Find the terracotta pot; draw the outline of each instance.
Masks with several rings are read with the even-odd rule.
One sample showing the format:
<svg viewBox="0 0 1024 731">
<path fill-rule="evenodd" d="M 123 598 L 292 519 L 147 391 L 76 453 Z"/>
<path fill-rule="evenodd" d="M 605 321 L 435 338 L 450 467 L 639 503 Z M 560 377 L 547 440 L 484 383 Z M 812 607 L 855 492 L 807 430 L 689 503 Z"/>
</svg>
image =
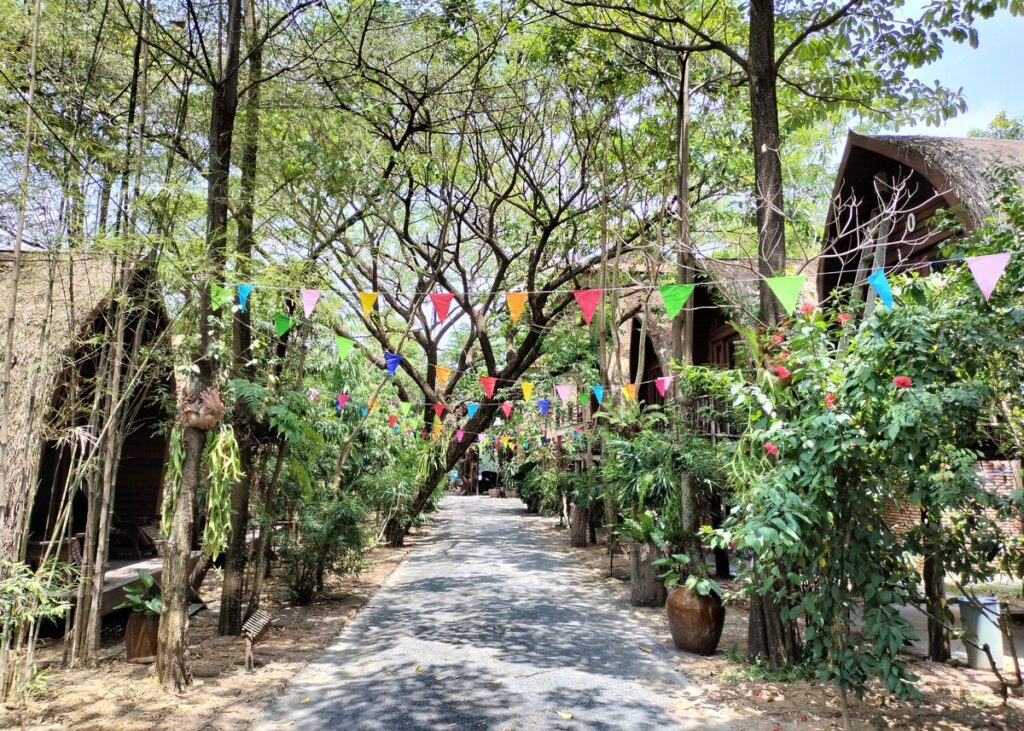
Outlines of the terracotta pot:
<svg viewBox="0 0 1024 731">
<path fill-rule="evenodd" d="M 707 656 L 715 652 L 724 627 L 725 609 L 719 597 L 715 595 L 702 596 L 696 591 L 678 585 L 668 596 L 666 605 L 669 627 L 674 642 L 677 648 L 692 653 Z"/>
<path fill-rule="evenodd" d="M 132 612 L 129 618 L 125 634 L 126 650 L 126 658 L 129 662 L 140 663 L 147 663 L 155 661 L 157 655 L 159 622 L 160 614 Z"/>
</svg>

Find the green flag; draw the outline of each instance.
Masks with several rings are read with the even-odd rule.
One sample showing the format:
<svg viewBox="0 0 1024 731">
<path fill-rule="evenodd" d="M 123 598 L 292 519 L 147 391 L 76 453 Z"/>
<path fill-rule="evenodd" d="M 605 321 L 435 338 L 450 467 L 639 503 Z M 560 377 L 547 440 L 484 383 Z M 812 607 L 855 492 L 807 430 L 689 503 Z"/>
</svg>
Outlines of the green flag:
<svg viewBox="0 0 1024 731">
<path fill-rule="evenodd" d="M 410 413 L 411 407 L 411 403 L 407 402 L 400 402 L 399 408 L 401 415 L 406 416 Z"/>
<path fill-rule="evenodd" d="M 787 315 L 792 313 L 799 299 L 806 278 L 804 274 L 794 276 L 782 276 L 766 278 L 765 282 L 778 299 L 784 311 Z"/>
<path fill-rule="evenodd" d="M 219 310 L 223 307 L 230 306 L 233 301 L 234 294 L 232 290 L 221 286 L 212 282 L 210 286 L 211 304 L 213 310 Z"/>
<path fill-rule="evenodd" d="M 587 392 L 584 392 L 578 395 L 578 400 L 581 405 L 585 407 L 589 401 L 591 395 Z"/>
<path fill-rule="evenodd" d="M 695 288 L 696 284 L 675 284 L 673 285 L 664 285 L 659 288 L 669 318 L 674 318 L 679 311 L 691 296 Z"/>
<path fill-rule="evenodd" d="M 355 341 L 342 336 L 336 336 L 336 340 L 339 359 L 344 359 L 355 345 Z"/>
<path fill-rule="evenodd" d="M 278 337 L 282 337 L 292 328 L 295 323 L 295 320 L 283 313 L 278 312 L 274 318 L 275 330 Z"/>
</svg>

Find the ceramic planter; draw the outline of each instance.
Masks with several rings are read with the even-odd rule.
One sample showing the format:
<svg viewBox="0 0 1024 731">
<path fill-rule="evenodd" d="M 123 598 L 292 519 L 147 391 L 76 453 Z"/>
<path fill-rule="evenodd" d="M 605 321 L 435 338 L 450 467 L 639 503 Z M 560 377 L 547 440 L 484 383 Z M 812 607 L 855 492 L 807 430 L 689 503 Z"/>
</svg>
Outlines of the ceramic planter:
<svg viewBox="0 0 1024 731">
<path fill-rule="evenodd" d="M 715 652 L 724 627 L 725 609 L 719 597 L 713 593 L 703 597 L 696 591 L 678 585 L 668 596 L 666 607 L 670 632 L 677 648 L 692 653 L 707 656 Z"/>
</svg>

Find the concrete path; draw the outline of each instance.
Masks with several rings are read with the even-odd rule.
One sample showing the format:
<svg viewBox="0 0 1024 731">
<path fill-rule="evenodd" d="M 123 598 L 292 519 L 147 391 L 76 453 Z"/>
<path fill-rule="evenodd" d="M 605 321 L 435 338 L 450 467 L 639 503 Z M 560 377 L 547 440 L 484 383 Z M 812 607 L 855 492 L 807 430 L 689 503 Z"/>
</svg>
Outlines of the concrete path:
<svg viewBox="0 0 1024 731">
<path fill-rule="evenodd" d="M 597 729 L 726 728 L 700 698 L 699 689 L 674 668 L 679 652 L 652 633 L 605 589 L 596 578 L 534 527 L 519 500 L 451 496 L 443 502 L 432 537 L 417 548 L 317 662 L 307 667 L 267 710 L 253 728 L 344 729 Z"/>
</svg>

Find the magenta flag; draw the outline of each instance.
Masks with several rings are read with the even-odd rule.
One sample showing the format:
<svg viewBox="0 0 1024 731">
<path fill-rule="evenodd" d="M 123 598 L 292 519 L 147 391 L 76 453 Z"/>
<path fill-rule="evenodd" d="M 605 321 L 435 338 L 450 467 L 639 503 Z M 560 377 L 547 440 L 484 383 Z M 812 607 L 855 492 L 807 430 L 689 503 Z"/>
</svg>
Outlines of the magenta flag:
<svg viewBox="0 0 1024 731">
<path fill-rule="evenodd" d="M 349 399 L 349 395 L 345 393 L 340 393 L 337 398 L 337 405 L 339 409 L 344 408 L 346 404 Z"/>
<path fill-rule="evenodd" d="M 512 411 L 513 405 L 511 402 L 507 401 L 501 404 L 501 409 L 507 419 L 510 417 Z"/>
<path fill-rule="evenodd" d="M 301 290 L 301 295 L 305 317 L 309 318 L 313 311 L 321 296 L 321 291 L 316 289 L 304 289 Z"/>
<path fill-rule="evenodd" d="M 563 407 L 566 406 L 571 396 L 571 390 L 572 388 L 571 384 L 559 384 L 555 386 L 555 388 L 557 394 L 562 401 Z"/>
<path fill-rule="evenodd" d="M 660 395 L 664 397 L 668 388 L 671 384 L 673 379 L 672 376 L 663 376 L 665 377 L 660 377 L 655 380 L 655 384 Z"/>
<path fill-rule="evenodd" d="M 454 293 L 430 293 L 429 295 L 439 321 L 443 321 L 448 317 L 450 306 L 454 297 Z"/>
<path fill-rule="evenodd" d="M 492 397 L 495 389 L 497 380 L 495 377 L 485 376 L 481 376 L 479 379 L 485 394 L 488 398 Z"/>
<path fill-rule="evenodd" d="M 966 261 L 984 298 L 988 301 L 1007 265 L 1011 256 L 1011 252 L 1001 253 L 981 256 L 967 257 Z"/>
<path fill-rule="evenodd" d="M 603 293 L 603 289 L 589 289 L 585 290 L 574 290 L 573 294 L 582 312 L 585 323 L 589 325 L 596 309 L 601 299 Z"/>
<path fill-rule="evenodd" d="M 460 429 L 456 431 L 457 442 L 461 443 L 465 434 L 464 430 Z"/>
</svg>

